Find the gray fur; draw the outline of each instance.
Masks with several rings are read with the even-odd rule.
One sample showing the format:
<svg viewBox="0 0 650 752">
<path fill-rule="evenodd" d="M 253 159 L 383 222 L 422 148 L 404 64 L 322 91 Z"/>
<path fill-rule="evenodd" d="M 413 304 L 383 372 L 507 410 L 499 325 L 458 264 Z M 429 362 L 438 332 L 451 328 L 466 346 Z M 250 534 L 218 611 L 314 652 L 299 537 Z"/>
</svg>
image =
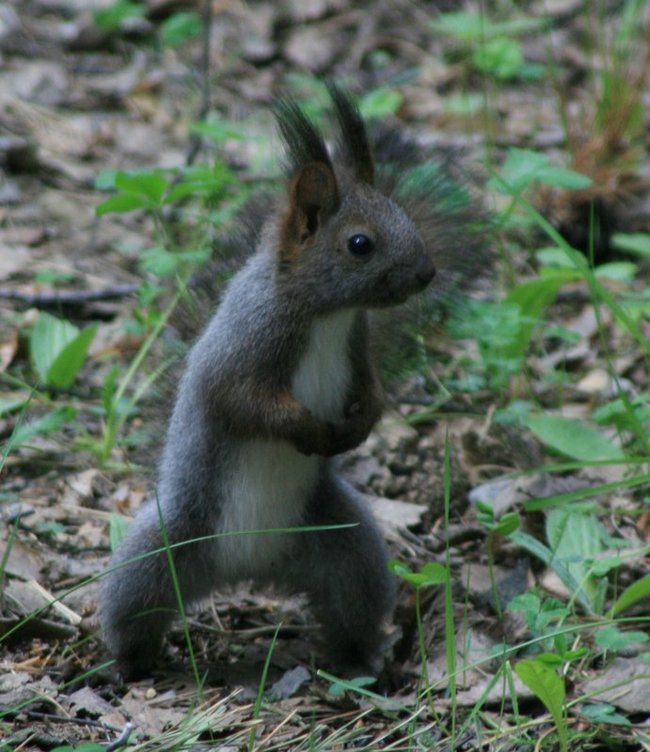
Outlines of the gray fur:
<svg viewBox="0 0 650 752">
<path fill-rule="evenodd" d="M 180 384 L 160 465 L 157 501 L 152 501 L 139 512 L 100 587 L 100 617 L 105 643 L 128 676 L 150 669 L 177 606 L 166 553 L 150 554 L 163 546 L 162 527 L 172 545 L 214 534 L 238 533 L 173 548 L 173 560 L 186 604 L 205 598 L 212 590 L 247 578 L 307 593 L 334 658 L 368 666 L 376 660 L 394 600 L 394 584 L 387 571 L 385 542 L 361 497 L 335 475 L 329 458 L 362 443 L 381 413 L 382 391 L 369 357 L 366 307 L 396 304 L 424 287 L 434 274 L 433 264 L 412 222 L 401 208 L 367 184 L 346 176 L 346 170 L 322 161 L 316 171 L 310 164 L 295 167 L 285 209 L 274 215 L 260 232 L 257 252 L 231 281 L 215 314 L 191 351 Z M 355 522 L 356 527 L 334 531 L 249 535 L 246 531 Z M 372 237 L 373 252 L 363 259 L 349 252 L 346 240 L 357 232 Z M 305 126 L 304 137 L 314 142 L 314 132 Z M 283 110 L 296 119 L 295 107 Z"/>
</svg>

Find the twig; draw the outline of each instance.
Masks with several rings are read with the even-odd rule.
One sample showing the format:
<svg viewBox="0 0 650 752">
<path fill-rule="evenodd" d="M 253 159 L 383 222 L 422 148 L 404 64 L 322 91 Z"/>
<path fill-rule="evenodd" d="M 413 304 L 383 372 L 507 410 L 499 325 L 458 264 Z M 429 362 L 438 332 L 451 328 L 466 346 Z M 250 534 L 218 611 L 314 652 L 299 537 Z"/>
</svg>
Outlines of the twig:
<svg viewBox="0 0 650 752">
<path fill-rule="evenodd" d="M 213 4 L 211 0 L 204 0 L 203 7 L 203 41 L 201 61 L 201 101 L 199 109 L 197 113 L 197 121 L 204 120 L 209 111 L 210 105 L 210 73 L 211 51 L 211 31 L 213 16 Z M 194 162 L 199 153 L 202 143 L 202 137 L 199 133 L 195 133 L 190 136 L 190 140 L 188 152 L 186 159 L 186 166 L 191 166 Z"/>
<path fill-rule="evenodd" d="M 138 285 L 131 284 L 112 286 L 96 290 L 71 290 L 36 293 L 28 293 L 6 288 L 0 288 L 0 299 L 15 300 L 29 307 L 44 308 L 50 308 L 59 305 L 78 306 L 90 302 L 119 298 L 134 294 L 138 289 Z"/>
<path fill-rule="evenodd" d="M 82 622 L 82 617 L 57 599 L 57 598 L 33 578 L 28 581 L 28 586 L 42 597 L 45 601 L 49 603 L 56 612 L 74 626 L 78 626 Z"/>
<path fill-rule="evenodd" d="M 91 719 L 68 716 L 64 716 L 37 711 L 24 709 L 19 712 L 26 714 L 27 717 L 40 720 L 45 720 L 55 722 L 70 723 L 105 730 L 114 731 L 118 731 L 118 728 L 102 721 Z M 120 733 L 121 738 L 124 732 Z M 107 751 L 111 747 L 106 747 Z"/>
<path fill-rule="evenodd" d="M 134 727 L 133 722 L 127 722 L 119 736 L 112 742 L 106 746 L 106 752 L 114 752 L 114 750 L 126 745 L 128 742 L 129 737 L 132 732 Z"/>
</svg>

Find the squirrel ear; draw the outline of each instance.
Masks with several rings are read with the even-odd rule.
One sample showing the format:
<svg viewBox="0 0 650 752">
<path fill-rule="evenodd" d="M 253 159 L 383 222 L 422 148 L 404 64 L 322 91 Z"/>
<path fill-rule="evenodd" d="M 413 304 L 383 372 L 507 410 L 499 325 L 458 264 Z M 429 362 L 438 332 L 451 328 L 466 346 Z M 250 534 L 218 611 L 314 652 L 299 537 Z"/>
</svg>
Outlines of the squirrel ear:
<svg viewBox="0 0 650 752">
<path fill-rule="evenodd" d="M 335 212 L 339 205 L 339 194 L 335 175 L 329 166 L 320 162 L 309 162 L 296 172 L 289 185 L 289 203 L 288 210 L 282 223 L 280 235 L 281 245 L 280 252 L 284 260 L 289 260 L 295 256 L 304 242 L 314 235 L 322 225 L 326 218 Z"/>
</svg>

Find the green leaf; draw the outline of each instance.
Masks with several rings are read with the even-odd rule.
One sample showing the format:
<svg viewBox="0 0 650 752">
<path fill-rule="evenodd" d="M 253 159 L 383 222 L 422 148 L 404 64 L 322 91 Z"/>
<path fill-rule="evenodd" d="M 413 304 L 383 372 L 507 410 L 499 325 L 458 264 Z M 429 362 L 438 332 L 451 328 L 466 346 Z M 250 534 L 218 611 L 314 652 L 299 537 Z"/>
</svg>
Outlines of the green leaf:
<svg viewBox="0 0 650 752">
<path fill-rule="evenodd" d="M 614 233 L 611 239 L 612 245 L 616 248 L 623 251 L 634 253 L 640 256 L 650 257 L 650 233 Z"/>
<path fill-rule="evenodd" d="M 145 9 L 143 5 L 139 3 L 135 3 L 130 0 L 120 0 L 107 7 L 96 11 L 94 15 L 95 24 L 99 27 L 108 31 L 111 31 L 119 27 L 124 21 L 142 18 L 145 16 Z"/>
<path fill-rule="evenodd" d="M 625 726 L 632 726 L 631 721 L 617 713 L 615 707 L 606 703 L 589 703 L 584 705 L 580 709 L 582 714 L 596 724 L 609 724 Z"/>
<path fill-rule="evenodd" d="M 509 536 L 520 527 L 520 518 L 518 514 L 514 512 L 510 512 L 503 515 L 493 529 L 494 533 L 505 536 Z"/>
<path fill-rule="evenodd" d="M 363 97 L 359 104 L 359 108 L 363 117 L 368 119 L 375 118 L 382 118 L 396 113 L 402 105 L 403 97 L 400 92 L 392 89 L 384 88 L 379 88 L 370 92 Z"/>
<path fill-rule="evenodd" d="M 119 171 L 114 174 L 113 178 L 114 188 L 119 192 L 98 205 L 95 210 L 98 216 L 111 212 L 123 213 L 139 209 L 157 210 L 162 206 L 164 195 L 170 184 L 167 178 L 158 170 L 127 172 Z M 106 178 L 107 183 L 111 176 Z"/>
<path fill-rule="evenodd" d="M 638 268 L 637 264 L 629 261 L 621 261 L 617 262 L 611 262 L 599 265 L 594 271 L 595 275 L 597 279 L 608 279 L 616 281 L 629 282 L 633 280 L 637 272 Z"/>
<path fill-rule="evenodd" d="M 612 617 L 616 616 L 622 611 L 644 599 L 650 599 L 650 574 L 646 574 L 645 576 L 628 586 L 613 604 L 610 612 Z"/>
<path fill-rule="evenodd" d="M 4 398 L 0 397 L 0 416 L 10 413 L 21 408 L 28 400 L 28 398 Z"/>
<path fill-rule="evenodd" d="M 463 11 L 440 13 L 437 18 L 430 23 L 431 27 L 437 32 L 455 37 L 464 42 L 480 43 L 485 40 L 500 36 L 512 36 L 530 33 L 546 27 L 547 23 L 545 19 L 541 19 L 525 17 L 513 18 L 502 21 L 493 21 L 485 14 Z"/>
<path fill-rule="evenodd" d="M 110 515 L 109 526 L 109 539 L 111 552 L 115 552 L 119 548 L 125 537 L 128 530 L 129 524 L 126 518 L 118 514 L 114 513 Z"/>
<path fill-rule="evenodd" d="M 563 751 L 567 749 L 567 728 L 564 714 L 565 686 L 563 681 L 554 670 L 538 660 L 527 660 L 516 663 L 514 669 L 521 680 L 536 696 L 545 706 L 553 718 L 560 742 L 560 746 Z"/>
<path fill-rule="evenodd" d="M 431 562 L 424 565 L 419 573 L 414 572 L 406 565 L 396 560 L 391 560 L 388 565 L 390 570 L 396 575 L 416 587 L 426 587 L 434 585 L 446 584 L 449 579 L 449 574 L 447 568 L 440 564 L 435 562 Z"/>
<path fill-rule="evenodd" d="M 43 383 L 47 383 L 48 375 L 50 368 L 64 347 L 78 336 L 79 329 L 67 321 L 61 320 L 45 312 L 40 312 L 31 332 L 29 342 L 30 360 L 33 368 Z"/>
<path fill-rule="evenodd" d="M 134 193 L 148 198 L 153 202 L 159 204 L 169 185 L 167 178 L 158 171 L 152 170 L 153 171 L 131 172 L 118 172 L 115 177 L 115 187 L 121 191 Z"/>
<path fill-rule="evenodd" d="M 580 421 L 559 416 L 543 415 L 525 417 L 525 425 L 547 446 L 554 450 L 574 459 L 582 461 L 615 460 L 624 458 L 624 452 L 595 429 Z"/>
<path fill-rule="evenodd" d="M 543 311 L 556 297 L 561 287 L 568 282 L 573 281 L 576 277 L 575 273 L 566 271 L 558 271 L 551 274 L 514 286 L 505 299 L 505 304 L 517 305 L 521 313 L 521 321 L 519 330 L 508 345 L 498 348 L 501 356 L 507 358 L 514 358 L 523 356 L 530 341 L 534 328 L 539 322 Z"/>
<path fill-rule="evenodd" d="M 572 508 L 557 508 L 550 511 L 546 519 L 546 534 L 549 545 L 554 554 L 567 568 L 589 600 L 594 611 L 598 612 L 602 610 L 605 582 L 594 576 L 590 568 L 592 560 L 605 549 L 603 542 L 604 530 L 594 513 Z"/>
<path fill-rule="evenodd" d="M 203 22 L 200 16 L 195 12 L 177 12 L 165 20 L 161 26 L 161 38 L 164 45 L 170 47 L 178 47 L 186 41 L 200 35 L 203 30 Z"/>
<path fill-rule="evenodd" d="M 110 190 L 115 188 L 115 179 L 119 171 L 112 169 L 101 170 L 95 177 L 94 186 L 95 190 L 103 191 Z"/>
<path fill-rule="evenodd" d="M 52 364 L 48 372 L 46 383 L 63 388 L 70 387 L 86 358 L 88 350 L 98 328 L 98 324 L 91 324 L 83 329 L 78 336 L 64 347 Z"/>
<path fill-rule="evenodd" d="M 592 604 L 583 591 L 574 577 L 562 561 L 543 543 L 527 533 L 518 530 L 508 536 L 513 542 L 536 557 L 548 566 L 552 568 L 566 587 L 572 593 L 576 593 L 576 598 L 587 611 L 589 614 L 594 612 Z"/>
<path fill-rule="evenodd" d="M 498 37 L 484 43 L 474 52 L 472 60 L 477 69 L 503 80 L 511 79 L 518 75 L 524 62 L 523 50 L 520 43 L 506 37 Z"/>
<path fill-rule="evenodd" d="M 550 165 L 539 170 L 535 177 L 537 181 L 550 186 L 567 190 L 583 190 L 591 186 L 593 182 L 591 178 L 587 176 L 570 169 Z"/>
<path fill-rule="evenodd" d="M 151 202 L 145 197 L 139 194 L 129 192 L 127 193 L 123 192 L 107 199 L 95 207 L 95 212 L 98 217 L 112 212 L 119 213 L 124 213 L 140 209 L 144 209 L 151 208 Z"/>
<path fill-rule="evenodd" d="M 63 422 L 68 422 L 74 419 L 76 415 L 76 410 L 71 406 L 65 406 L 45 415 L 38 419 L 24 423 L 19 423 L 14 430 L 8 442 L 10 449 L 27 443 L 31 438 L 35 436 L 49 433 L 58 429 Z"/>
<path fill-rule="evenodd" d="M 533 150 L 514 148 L 509 149 L 501 171 L 502 178 L 511 193 L 520 193 L 532 183 L 537 181 L 555 187 L 567 189 L 583 189 L 589 187 L 592 183 L 591 179 L 572 170 L 552 165 L 547 155 Z M 502 182 L 493 180 L 489 181 L 489 185 L 496 190 L 504 192 Z"/>
<path fill-rule="evenodd" d="M 619 651 L 627 649 L 632 643 L 642 643 L 648 641 L 650 638 L 647 633 L 639 631 L 633 632 L 627 632 L 621 631 L 617 626 L 609 626 L 596 631 L 594 635 L 595 641 L 598 646 L 608 650 Z"/>
<path fill-rule="evenodd" d="M 360 676 L 345 680 L 331 682 L 328 692 L 332 697 L 341 697 L 348 691 L 353 691 L 374 685 L 377 681 L 376 677 L 366 676 Z"/>
<path fill-rule="evenodd" d="M 195 123 L 191 128 L 192 132 L 200 134 L 218 144 L 231 140 L 236 141 L 240 141 L 245 139 L 246 135 L 242 127 L 220 118 L 211 115 L 207 120 Z"/>
<path fill-rule="evenodd" d="M 172 253 L 163 247 L 154 247 L 143 252 L 141 257 L 140 266 L 142 270 L 160 278 L 168 277 L 174 274 L 178 268 L 179 262 L 179 254 Z"/>
<path fill-rule="evenodd" d="M 575 268 L 573 263 L 562 248 L 556 247 L 547 247 L 545 248 L 541 248 L 535 251 L 535 257 L 543 265 L 554 268 L 573 269 Z"/>
<path fill-rule="evenodd" d="M 81 331 L 69 322 L 59 319 L 41 311 L 31 333 L 29 342 L 30 358 L 33 367 L 42 382 L 49 385 L 64 388 L 69 387 L 83 364 L 90 344 L 97 330 L 97 324 L 92 324 Z"/>
</svg>

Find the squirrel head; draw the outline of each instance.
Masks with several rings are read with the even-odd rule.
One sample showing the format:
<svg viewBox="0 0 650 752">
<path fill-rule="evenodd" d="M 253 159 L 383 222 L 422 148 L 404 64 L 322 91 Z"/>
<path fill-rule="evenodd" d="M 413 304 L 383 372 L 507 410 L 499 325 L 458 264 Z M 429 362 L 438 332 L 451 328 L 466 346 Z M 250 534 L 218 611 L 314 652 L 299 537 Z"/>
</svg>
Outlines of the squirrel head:
<svg viewBox="0 0 650 752">
<path fill-rule="evenodd" d="M 277 229 L 278 276 L 291 282 L 293 292 L 299 289 L 314 308 L 322 312 L 347 307 L 381 307 L 404 302 L 409 296 L 424 289 L 437 273 L 430 253 L 427 249 L 413 221 L 399 205 L 375 187 L 374 159 L 363 119 L 350 97 L 333 84 L 329 88 L 339 130 L 338 147 L 332 160 L 321 133 L 292 100 L 281 100 L 274 109 L 280 132 L 287 150 L 289 179 L 287 203 Z"/>
</svg>

